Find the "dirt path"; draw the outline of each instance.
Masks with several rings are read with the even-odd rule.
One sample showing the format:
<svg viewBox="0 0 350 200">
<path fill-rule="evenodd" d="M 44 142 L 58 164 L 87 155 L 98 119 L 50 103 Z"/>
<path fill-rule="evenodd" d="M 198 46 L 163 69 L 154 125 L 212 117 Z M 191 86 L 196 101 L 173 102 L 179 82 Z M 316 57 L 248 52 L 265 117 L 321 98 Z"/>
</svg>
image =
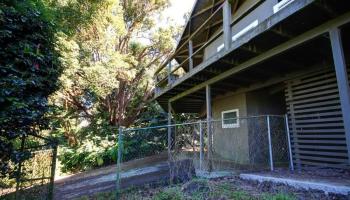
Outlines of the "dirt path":
<svg viewBox="0 0 350 200">
<path fill-rule="evenodd" d="M 55 191 L 54 200 L 63 200 L 74 199 L 83 196 L 90 196 L 96 193 L 110 191 L 114 190 L 116 187 L 116 165 L 113 165 L 77 174 L 55 181 Z M 168 165 L 166 161 L 166 154 L 160 154 L 160 155 L 132 161 L 131 162 L 123 163 L 122 167 L 123 173 L 121 174 L 122 182 L 122 187 L 126 187 L 132 185 L 136 185 L 143 184 L 150 181 L 158 181 L 159 178 L 166 176 L 169 172 Z"/>
</svg>

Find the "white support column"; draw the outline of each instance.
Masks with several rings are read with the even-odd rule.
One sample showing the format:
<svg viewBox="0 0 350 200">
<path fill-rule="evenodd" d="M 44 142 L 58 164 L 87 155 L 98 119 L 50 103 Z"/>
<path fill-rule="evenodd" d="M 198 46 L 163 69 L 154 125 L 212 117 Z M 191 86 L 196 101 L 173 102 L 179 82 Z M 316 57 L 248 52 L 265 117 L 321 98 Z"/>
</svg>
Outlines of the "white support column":
<svg viewBox="0 0 350 200">
<path fill-rule="evenodd" d="M 212 169 L 212 131 L 211 127 L 212 115 L 212 110 L 211 93 L 211 89 L 210 85 L 207 85 L 206 88 L 206 108 L 207 114 L 206 112 L 207 118 L 207 126 L 208 144 L 208 166 L 210 172 Z"/>
<path fill-rule="evenodd" d="M 231 5 L 228 0 L 225 0 L 223 7 L 223 26 L 224 44 L 226 50 L 228 50 L 230 48 L 232 41 L 231 24 L 232 19 L 231 12 Z"/>
<path fill-rule="evenodd" d="M 346 65 L 344 55 L 343 49 L 342 45 L 341 32 L 339 28 L 332 28 L 329 32 L 330 36 L 333 56 L 338 86 L 341 105 L 343 116 L 343 120 L 345 131 L 347 147 L 348 155 L 348 162 L 350 165 L 350 91 Z"/>
<path fill-rule="evenodd" d="M 192 71 L 193 67 L 193 56 L 192 58 L 193 54 L 193 43 L 191 39 L 189 42 L 189 71 Z"/>
</svg>

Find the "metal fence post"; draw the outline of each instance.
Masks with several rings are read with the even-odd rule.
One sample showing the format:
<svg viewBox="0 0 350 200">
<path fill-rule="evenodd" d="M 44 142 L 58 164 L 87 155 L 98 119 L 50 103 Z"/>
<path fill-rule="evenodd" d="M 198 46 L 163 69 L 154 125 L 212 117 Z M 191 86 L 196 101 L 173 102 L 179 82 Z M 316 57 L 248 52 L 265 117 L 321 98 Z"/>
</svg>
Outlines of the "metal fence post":
<svg viewBox="0 0 350 200">
<path fill-rule="evenodd" d="M 49 189 L 48 199 L 52 200 L 54 196 L 53 194 L 54 192 L 54 184 L 55 174 L 56 164 L 57 154 L 57 150 L 58 146 L 56 142 L 53 145 L 52 157 L 51 168 L 51 173 Z"/>
<path fill-rule="evenodd" d="M 120 181 L 121 183 L 120 176 L 121 169 L 122 153 L 122 148 L 123 144 L 122 140 L 123 128 L 120 126 L 118 130 L 118 149 L 117 166 L 116 183 L 116 199 L 118 200 L 119 198 L 119 194 L 121 190 L 120 187 Z"/>
<path fill-rule="evenodd" d="M 203 149 L 204 145 L 203 142 L 204 144 L 203 133 L 202 121 L 199 122 L 200 136 L 200 170 L 202 170 L 203 162 L 203 153 L 204 155 Z"/>
<path fill-rule="evenodd" d="M 172 131 L 171 129 L 172 129 L 171 125 L 172 121 L 171 122 L 172 118 L 172 116 L 171 109 L 172 111 L 171 103 L 169 100 L 168 105 L 168 122 L 167 135 L 168 139 L 167 137 L 168 149 L 168 159 L 170 162 L 172 158 L 171 157 L 172 137 L 171 139 L 172 135 Z M 174 131 L 175 129 L 174 135 L 174 139 L 176 136 L 176 126 L 174 126 Z M 175 149 L 175 146 L 174 147 Z"/>
<path fill-rule="evenodd" d="M 274 170 L 273 161 L 272 145 L 271 133 L 270 124 L 270 117 L 271 116 L 267 115 L 267 120 L 268 136 L 269 152 L 270 169 L 272 171 Z"/>
<path fill-rule="evenodd" d="M 292 154 L 291 143 L 290 136 L 289 127 L 288 120 L 288 116 L 286 113 L 285 118 L 285 124 L 287 137 L 288 147 L 289 158 L 290 164 L 290 168 L 293 172 L 294 171 L 294 167 Z"/>
<path fill-rule="evenodd" d="M 16 177 L 16 185 L 15 198 L 16 200 L 19 199 L 18 193 L 19 193 L 21 181 L 22 167 L 22 160 L 20 160 L 18 164 L 17 172 Z M 25 144 L 25 135 L 23 135 L 21 139 L 21 148 L 20 150 L 22 154 L 24 152 Z"/>
</svg>

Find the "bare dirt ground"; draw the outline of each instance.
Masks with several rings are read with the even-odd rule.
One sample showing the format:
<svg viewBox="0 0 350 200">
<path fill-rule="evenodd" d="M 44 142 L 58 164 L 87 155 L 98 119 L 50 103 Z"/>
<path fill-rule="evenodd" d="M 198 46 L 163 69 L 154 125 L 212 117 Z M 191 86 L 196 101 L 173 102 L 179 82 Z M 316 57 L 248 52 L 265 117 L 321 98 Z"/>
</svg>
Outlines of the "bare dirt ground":
<svg viewBox="0 0 350 200">
<path fill-rule="evenodd" d="M 240 179 L 239 176 L 233 176 L 231 177 L 226 177 L 210 179 L 211 180 L 203 179 L 194 179 L 185 183 L 170 185 L 162 185 L 156 184 L 125 190 L 120 197 L 121 200 L 137 199 L 144 200 L 157 200 L 161 199 L 174 200 L 350 200 L 350 195 L 326 194 L 322 191 L 297 189 L 281 184 L 276 184 L 269 182 L 265 182 L 261 183 L 253 181 L 248 181 Z M 81 197 L 80 199 L 90 199 L 94 200 L 101 199 L 115 199 L 114 191 L 109 193 L 101 193 L 97 195 Z"/>
</svg>

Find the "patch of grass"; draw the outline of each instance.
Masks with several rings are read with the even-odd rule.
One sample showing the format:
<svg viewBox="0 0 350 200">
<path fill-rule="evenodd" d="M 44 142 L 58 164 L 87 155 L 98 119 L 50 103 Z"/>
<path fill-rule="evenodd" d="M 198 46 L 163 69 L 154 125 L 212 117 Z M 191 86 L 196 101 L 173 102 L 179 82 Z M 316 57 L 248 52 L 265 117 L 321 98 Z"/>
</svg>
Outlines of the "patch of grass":
<svg viewBox="0 0 350 200">
<path fill-rule="evenodd" d="M 230 183 L 223 183 L 216 185 L 212 186 L 211 191 L 209 195 L 210 198 L 214 198 L 226 197 L 227 199 L 242 200 L 253 200 L 254 198 L 244 191 L 238 190 L 233 187 Z"/>
<path fill-rule="evenodd" d="M 275 195 L 267 194 L 263 195 L 262 198 L 264 200 L 296 200 L 296 197 L 292 195 L 288 194 L 280 193 Z"/>
<path fill-rule="evenodd" d="M 151 186 L 147 186 L 139 188 L 131 188 L 121 191 L 120 196 L 120 200 L 137 200 L 141 199 L 148 200 L 195 200 L 216 199 L 239 200 L 296 200 L 295 196 L 288 194 L 281 193 L 277 194 L 273 194 L 269 193 L 256 195 L 256 196 L 251 194 L 247 191 L 240 189 L 240 187 L 229 182 L 217 182 L 209 181 L 205 179 L 193 179 L 192 181 L 184 184 L 182 184 L 164 187 L 160 186 L 155 187 Z M 104 200 L 115 199 L 115 192 L 105 192 L 96 194 L 91 197 L 82 197 L 78 200 Z M 209 189 L 200 189 L 191 193 L 187 193 L 182 191 L 182 187 L 186 187 L 184 185 L 192 182 L 201 183 L 205 186 L 208 186 Z"/>
<path fill-rule="evenodd" d="M 92 196 L 93 197 L 83 196 L 82 197 L 75 199 L 78 200 L 87 200 L 91 199 L 96 200 L 104 200 L 115 199 L 115 192 L 102 192 L 98 193 Z"/>
<path fill-rule="evenodd" d="M 168 188 L 163 191 L 160 192 L 155 195 L 152 199 L 155 200 L 184 200 L 185 198 L 179 187 L 175 187 L 171 188 Z"/>
</svg>

